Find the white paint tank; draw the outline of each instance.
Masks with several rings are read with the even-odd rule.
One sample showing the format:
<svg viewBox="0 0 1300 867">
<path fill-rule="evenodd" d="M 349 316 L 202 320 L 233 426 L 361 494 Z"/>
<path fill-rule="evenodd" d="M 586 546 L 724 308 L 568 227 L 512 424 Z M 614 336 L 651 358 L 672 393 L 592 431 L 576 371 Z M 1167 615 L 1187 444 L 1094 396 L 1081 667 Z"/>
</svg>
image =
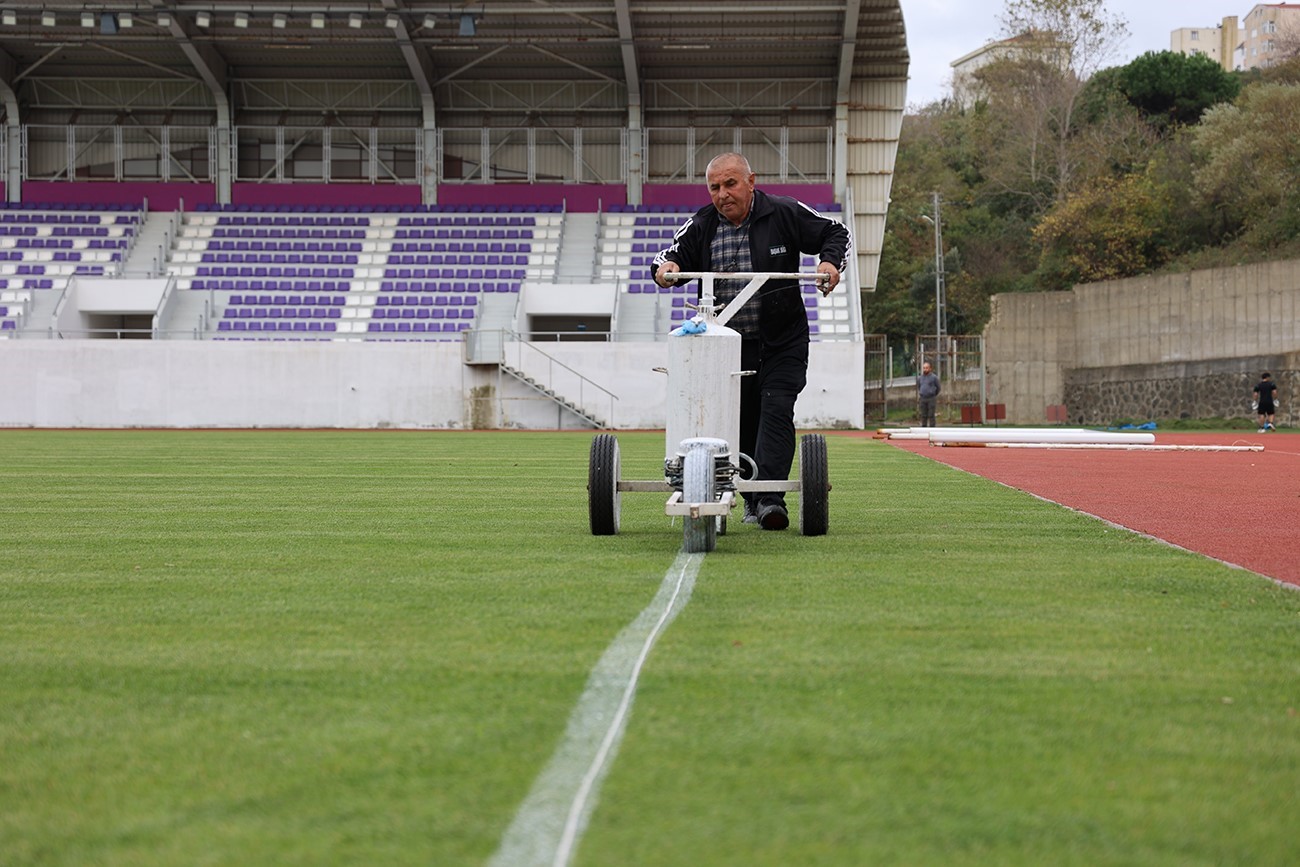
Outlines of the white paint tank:
<svg viewBox="0 0 1300 867">
<path fill-rule="evenodd" d="M 730 462 L 738 467 L 741 357 L 741 337 L 735 330 L 710 322 L 702 333 L 669 336 L 668 383 L 666 413 L 666 440 L 665 461 L 674 458 L 683 440 L 697 438 L 714 438 L 724 440 L 730 445 Z"/>
</svg>

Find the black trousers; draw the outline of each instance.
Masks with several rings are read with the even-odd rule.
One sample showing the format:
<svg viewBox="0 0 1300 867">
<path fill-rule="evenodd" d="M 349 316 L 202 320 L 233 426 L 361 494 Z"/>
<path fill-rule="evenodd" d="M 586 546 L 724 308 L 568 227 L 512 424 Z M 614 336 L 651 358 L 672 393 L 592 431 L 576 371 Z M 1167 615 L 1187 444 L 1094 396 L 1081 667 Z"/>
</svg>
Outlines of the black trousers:
<svg viewBox="0 0 1300 867">
<path fill-rule="evenodd" d="M 937 397 L 918 397 L 919 404 L 920 426 L 934 427 L 936 424 L 936 415 Z"/>
<path fill-rule="evenodd" d="M 740 451 L 752 458 L 757 466 L 757 478 L 763 480 L 788 480 L 796 446 L 794 415 L 795 402 L 806 384 L 809 348 L 807 341 L 776 352 L 765 349 L 760 340 L 742 340 L 742 369 L 758 371 L 755 375 L 742 377 L 740 407 Z M 784 503 L 784 492 L 761 492 L 754 504 Z"/>
</svg>

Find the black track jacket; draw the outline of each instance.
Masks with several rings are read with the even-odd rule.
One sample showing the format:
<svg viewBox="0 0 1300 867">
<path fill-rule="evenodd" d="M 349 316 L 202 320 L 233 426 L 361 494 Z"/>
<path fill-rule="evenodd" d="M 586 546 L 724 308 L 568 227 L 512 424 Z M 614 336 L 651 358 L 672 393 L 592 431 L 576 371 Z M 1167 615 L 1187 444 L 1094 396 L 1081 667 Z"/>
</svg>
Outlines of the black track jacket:
<svg viewBox="0 0 1300 867">
<path fill-rule="evenodd" d="M 851 232 L 843 223 L 823 216 L 794 198 L 767 194 L 756 188 L 751 212 L 750 253 L 754 272 L 793 273 L 799 271 L 801 253 L 817 254 L 820 261 L 831 262 L 844 274 L 852 246 Z M 759 290 L 759 298 L 748 303 L 761 303 L 760 332 L 764 346 L 779 349 L 809 339 L 808 323 L 802 296 L 796 281 L 771 281 Z M 675 261 L 683 271 L 712 272 L 711 245 L 722 217 L 711 203 L 691 216 L 676 232 L 672 245 L 655 256 L 651 264 L 651 278 L 665 261 Z"/>
</svg>

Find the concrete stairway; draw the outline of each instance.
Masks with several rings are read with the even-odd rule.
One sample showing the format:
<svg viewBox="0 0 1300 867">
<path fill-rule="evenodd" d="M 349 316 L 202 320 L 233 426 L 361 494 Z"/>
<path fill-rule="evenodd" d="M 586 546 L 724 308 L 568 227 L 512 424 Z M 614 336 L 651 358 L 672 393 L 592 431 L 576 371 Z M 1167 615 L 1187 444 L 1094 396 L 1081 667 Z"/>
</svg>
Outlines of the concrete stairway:
<svg viewBox="0 0 1300 867">
<path fill-rule="evenodd" d="M 562 238 L 556 268 L 555 283 L 590 283 L 596 279 L 597 247 L 599 231 L 599 213 L 570 213 L 565 216 Z"/>
</svg>

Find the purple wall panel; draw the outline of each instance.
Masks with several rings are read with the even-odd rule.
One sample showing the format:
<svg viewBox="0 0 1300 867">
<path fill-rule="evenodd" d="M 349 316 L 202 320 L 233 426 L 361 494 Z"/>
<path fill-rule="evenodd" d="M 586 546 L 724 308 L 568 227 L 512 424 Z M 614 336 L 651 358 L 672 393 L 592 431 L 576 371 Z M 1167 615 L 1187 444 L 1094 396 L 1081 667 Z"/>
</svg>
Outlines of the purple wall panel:
<svg viewBox="0 0 1300 867">
<path fill-rule="evenodd" d="M 244 183 L 232 185 L 232 204 L 263 206 L 306 205 L 325 207 L 369 206 L 377 208 L 420 204 L 421 190 L 417 185 L 321 184 L 265 184 Z"/>
<path fill-rule="evenodd" d="M 709 203 L 707 185 L 702 181 L 697 184 L 646 184 L 643 190 L 643 201 L 646 206 L 675 207 L 696 209 Z M 770 194 L 791 196 L 811 205 L 824 205 L 835 201 L 832 184 L 770 184 L 758 183 L 756 187 Z"/>
<path fill-rule="evenodd" d="M 170 211 L 178 208 L 182 199 L 187 210 L 198 204 L 210 204 L 215 201 L 215 187 L 209 184 L 148 182 L 107 183 L 103 182 L 55 182 L 25 181 L 22 188 L 23 200 L 30 203 L 81 203 L 93 205 L 139 204 L 147 199 L 150 211 Z"/>
<path fill-rule="evenodd" d="M 210 184 L 146 182 L 51 182 L 27 181 L 22 188 L 25 203 L 81 203 L 93 205 L 133 204 L 147 200 L 151 211 L 173 211 L 183 202 L 186 209 L 215 203 L 215 186 Z M 439 186 L 439 204 L 496 207 L 563 204 L 573 212 L 607 211 L 626 204 L 626 189 L 623 185 L 573 184 L 446 184 Z M 232 186 L 232 199 L 235 204 L 266 206 L 286 205 L 398 207 L 420 205 L 420 188 L 415 185 L 310 184 L 243 184 Z M 642 195 L 646 206 L 695 209 L 709 202 L 704 183 L 692 184 L 646 184 Z M 824 205 L 835 201 L 831 184 L 763 184 L 760 188 L 770 193 L 793 196 L 811 205 Z"/>
<path fill-rule="evenodd" d="M 475 205 L 491 207 L 504 207 L 534 205 L 565 205 L 570 212 L 594 212 L 626 203 L 626 188 L 620 185 L 574 184 L 446 184 L 439 187 L 438 200 L 441 205 Z"/>
</svg>

